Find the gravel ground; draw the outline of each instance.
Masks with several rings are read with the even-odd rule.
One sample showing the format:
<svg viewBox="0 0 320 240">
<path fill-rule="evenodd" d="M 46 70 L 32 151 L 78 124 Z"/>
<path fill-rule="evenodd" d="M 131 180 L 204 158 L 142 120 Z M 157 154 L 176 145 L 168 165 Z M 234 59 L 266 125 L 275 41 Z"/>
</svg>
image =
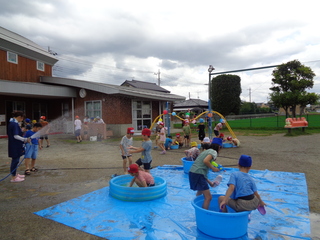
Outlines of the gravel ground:
<svg viewBox="0 0 320 240">
<path fill-rule="evenodd" d="M 57 222 L 42 218 L 32 213 L 107 186 L 111 175 L 116 173 L 122 175 L 122 161 L 118 147 L 119 141 L 110 139 L 100 142 L 84 142 L 77 144 L 72 135 L 50 135 L 51 147 L 40 150 L 37 162 L 38 172 L 31 175 L 22 183 L 10 183 L 9 177 L 0 183 L 0 239 L 97 239 L 101 238 L 71 228 Z M 318 185 L 320 180 L 320 165 L 318 144 L 320 140 L 320 134 L 306 135 L 295 137 L 285 137 L 282 133 L 270 136 L 238 136 L 241 142 L 240 148 L 223 149 L 218 158 L 218 162 L 227 167 L 236 167 L 237 160 L 241 154 L 251 155 L 253 160 L 253 169 L 292 172 L 302 172 L 306 174 L 309 196 L 309 204 L 312 222 L 312 229 L 313 239 L 319 239 L 320 233 L 319 228 L 314 228 L 320 224 L 320 193 Z M 183 149 L 168 151 L 167 155 L 160 155 L 158 150 L 152 150 L 154 168 L 165 164 L 176 165 L 181 165 L 180 159 L 184 156 Z M 7 139 L 0 139 L 0 178 L 5 177 L 9 172 L 10 160 L 7 156 Z M 20 166 L 20 174 L 23 174 L 24 166 Z M 140 141 L 135 141 L 134 146 L 140 146 Z M 136 154 L 132 159 L 136 160 L 140 155 Z"/>
</svg>

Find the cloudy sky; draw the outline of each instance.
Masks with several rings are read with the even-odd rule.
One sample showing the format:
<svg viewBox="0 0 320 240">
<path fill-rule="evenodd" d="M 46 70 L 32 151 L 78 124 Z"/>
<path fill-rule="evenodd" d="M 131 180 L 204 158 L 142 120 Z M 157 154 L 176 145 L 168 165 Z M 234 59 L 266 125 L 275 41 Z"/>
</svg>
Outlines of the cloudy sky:
<svg viewBox="0 0 320 240">
<path fill-rule="evenodd" d="M 56 52 L 59 61 L 54 68 L 54 75 L 119 85 L 126 80 L 138 80 L 157 83 L 159 70 L 161 86 L 171 91 L 171 93 L 193 98 L 208 99 L 208 65 L 212 64 L 216 72 L 243 69 L 282 64 L 295 59 L 312 68 L 316 75 L 314 88 L 310 91 L 320 93 L 320 34 L 319 30 L 320 16 L 316 0 L 295 1 L 280 0 L 258 1 L 235 0 L 223 1 L 184 1 L 172 0 L 154 1 L 150 0 L 142 1 L 123 0 L 111 1 L 93 0 L 89 1 L 77 0 L 15 0 L 11 1 L 0 0 L 0 25 L 29 39 L 46 49 Z M 273 69 L 232 73 L 240 76 L 242 89 L 241 99 L 246 101 L 267 102 Z"/>
</svg>

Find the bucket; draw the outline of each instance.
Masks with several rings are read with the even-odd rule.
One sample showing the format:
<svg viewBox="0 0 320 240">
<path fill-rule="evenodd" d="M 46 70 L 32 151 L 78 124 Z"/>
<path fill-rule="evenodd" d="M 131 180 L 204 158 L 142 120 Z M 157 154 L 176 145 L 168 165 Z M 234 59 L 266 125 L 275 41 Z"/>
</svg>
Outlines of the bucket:
<svg viewBox="0 0 320 240">
<path fill-rule="evenodd" d="M 190 169 L 194 162 L 195 161 L 188 161 L 187 162 L 186 157 L 182 158 L 181 157 L 181 161 L 183 162 L 183 168 L 185 173 L 188 174 Z"/>
<path fill-rule="evenodd" d="M 243 236 L 247 233 L 248 223 L 248 216 L 250 213 L 250 211 L 240 212 L 236 212 L 232 209 L 228 207 L 228 213 L 219 212 L 218 197 L 222 195 L 219 194 L 212 194 L 212 199 L 210 203 L 209 210 L 203 209 L 202 207 L 204 200 L 203 194 L 197 197 L 192 201 L 193 208 L 195 208 L 196 222 L 198 229 L 202 232 L 210 236 L 218 238 L 238 238 Z"/>
</svg>

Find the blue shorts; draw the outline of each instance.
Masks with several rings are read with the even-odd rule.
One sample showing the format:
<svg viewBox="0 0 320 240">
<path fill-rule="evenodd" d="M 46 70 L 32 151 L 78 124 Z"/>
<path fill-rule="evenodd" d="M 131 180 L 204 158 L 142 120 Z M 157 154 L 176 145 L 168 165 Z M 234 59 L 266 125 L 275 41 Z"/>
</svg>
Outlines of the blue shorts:
<svg viewBox="0 0 320 240">
<path fill-rule="evenodd" d="M 201 191 L 208 190 L 209 188 L 209 186 L 205 177 L 203 174 L 193 173 L 194 172 L 189 172 L 189 177 L 190 189 L 197 191 Z"/>
<path fill-rule="evenodd" d="M 75 135 L 76 137 L 80 136 L 81 130 L 82 129 L 78 129 L 76 130 L 75 131 Z"/>
<path fill-rule="evenodd" d="M 26 145 L 25 158 L 37 159 L 38 149 L 38 145 L 32 144 L 33 145 L 27 144 Z"/>
</svg>

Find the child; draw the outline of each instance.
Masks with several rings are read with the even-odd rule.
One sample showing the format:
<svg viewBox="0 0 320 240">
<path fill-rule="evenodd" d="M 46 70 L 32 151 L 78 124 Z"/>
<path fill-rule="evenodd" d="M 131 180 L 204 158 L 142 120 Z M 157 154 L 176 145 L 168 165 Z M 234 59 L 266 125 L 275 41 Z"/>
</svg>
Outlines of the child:
<svg viewBox="0 0 320 240">
<path fill-rule="evenodd" d="M 84 122 L 83 129 L 84 138 L 82 139 L 87 140 L 88 140 L 88 133 L 89 129 L 88 122 L 89 121 Z"/>
<path fill-rule="evenodd" d="M 35 168 L 35 164 L 37 157 L 38 153 L 38 149 L 42 149 L 41 145 L 39 145 L 39 137 L 33 137 L 35 138 L 31 138 L 31 143 L 26 143 L 25 158 L 25 165 L 26 169 L 25 171 L 25 175 L 30 175 L 32 171 L 33 172 L 37 172 L 39 170 Z M 28 138 L 35 134 L 37 132 L 41 130 L 42 126 L 40 123 L 35 123 L 32 128 L 32 130 L 28 130 L 25 135 L 26 138 Z M 30 165 L 30 159 L 32 159 L 31 164 L 31 168 Z"/>
<path fill-rule="evenodd" d="M 200 152 L 200 151 L 197 146 L 197 143 L 195 142 L 191 142 L 191 148 L 187 150 L 184 151 L 186 155 L 186 160 L 191 161 L 195 161 L 198 156 L 199 156 Z"/>
<path fill-rule="evenodd" d="M 186 119 L 185 121 L 185 125 L 183 126 L 184 138 L 185 146 L 188 147 L 189 147 L 190 142 L 191 138 L 191 129 L 189 124 L 189 120 Z"/>
<path fill-rule="evenodd" d="M 49 131 L 50 133 L 50 126 L 48 122 L 47 123 L 46 118 L 45 116 L 41 116 L 39 122 L 41 123 L 43 130 L 42 128 L 43 133 L 41 133 L 40 140 L 39 142 L 42 149 L 43 145 L 43 139 L 45 139 L 47 143 L 47 148 L 50 147 L 50 142 L 48 136 Z"/>
<path fill-rule="evenodd" d="M 202 118 L 200 118 L 199 122 L 200 122 L 197 129 L 198 131 L 198 136 L 201 143 L 202 143 L 202 142 L 205 137 L 205 130 L 204 119 Z"/>
<path fill-rule="evenodd" d="M 230 135 L 229 137 L 228 135 L 227 140 L 228 141 L 234 145 L 235 146 L 239 147 L 240 145 L 240 141 L 236 138 L 233 139 Z"/>
<path fill-rule="evenodd" d="M 129 154 L 142 152 L 141 153 L 141 158 L 139 158 L 136 162 L 137 165 L 139 166 L 143 165 L 144 166 L 144 170 L 148 172 L 151 168 L 152 157 L 151 154 L 152 142 L 150 139 L 151 134 L 151 130 L 147 128 L 144 128 L 141 133 L 142 135 L 143 143 L 142 141 L 142 146 L 138 148 L 132 146 L 128 148 L 130 149 L 134 149 L 128 152 Z"/>
<path fill-rule="evenodd" d="M 75 128 L 75 135 L 77 139 L 77 143 L 83 142 L 82 141 L 81 132 L 81 128 L 82 124 L 80 118 L 79 120 L 79 116 L 75 116 L 75 118 L 76 118 L 74 122 Z"/>
<path fill-rule="evenodd" d="M 173 140 L 172 142 L 172 137 L 170 134 L 166 139 L 165 144 L 164 145 L 166 150 L 170 150 L 170 148 L 172 144 Z"/>
<path fill-rule="evenodd" d="M 129 187 L 132 187 L 133 183 L 135 183 L 140 187 L 150 187 L 155 186 L 155 184 L 153 176 L 148 172 L 143 171 L 139 170 L 139 168 L 137 164 L 131 164 L 128 169 L 128 171 L 130 175 L 134 176 L 134 177 L 131 181 Z"/>
<path fill-rule="evenodd" d="M 226 192 L 225 196 L 220 196 L 218 200 L 219 200 L 219 204 L 220 208 L 223 212 L 227 212 L 226 204 L 232 208 L 237 212 L 246 211 L 250 211 L 258 208 L 259 206 L 264 207 L 266 204 L 261 200 L 260 196 L 257 191 L 257 188 L 253 179 L 249 176 L 248 172 L 250 171 L 252 163 L 251 157 L 247 155 L 241 155 L 239 159 L 238 165 L 239 171 L 235 172 L 231 174 L 228 184 L 228 188 Z"/>
<path fill-rule="evenodd" d="M 220 135 L 220 131 L 223 127 L 225 123 L 225 120 L 223 119 L 221 119 L 219 123 L 215 126 L 214 131 L 215 136 L 218 137 Z"/>
<path fill-rule="evenodd" d="M 155 128 L 155 135 L 156 133 L 155 144 L 157 146 L 154 146 L 155 149 L 158 148 L 158 144 L 160 143 L 158 143 L 160 136 L 160 131 L 161 129 L 159 124 L 161 123 L 159 122 L 158 122 L 156 127 Z"/>
<path fill-rule="evenodd" d="M 160 128 L 159 139 L 159 147 L 161 148 L 162 152 L 159 153 L 161 154 L 166 154 L 166 150 L 164 144 L 166 140 L 166 134 L 164 126 L 164 123 L 162 122 L 159 123 Z"/>
<path fill-rule="evenodd" d="M 202 142 L 201 144 L 202 150 L 206 150 L 209 149 L 210 145 L 210 138 L 209 137 L 205 137 Z"/>
<path fill-rule="evenodd" d="M 174 145 L 177 145 L 178 143 L 180 149 L 181 147 L 182 149 L 183 144 L 183 140 L 184 141 L 181 136 L 179 132 L 178 134 L 177 132 L 176 137 L 174 141 Z"/>
<path fill-rule="evenodd" d="M 123 137 L 120 143 L 120 151 L 123 161 L 123 166 L 124 174 L 128 174 L 126 165 L 127 163 L 127 158 L 129 162 L 128 166 L 132 164 L 132 155 L 128 153 L 128 148 L 133 145 L 133 140 L 134 128 L 130 127 L 128 128 L 127 129 L 127 134 L 124 136 Z"/>
<path fill-rule="evenodd" d="M 194 162 L 190 169 L 189 174 L 189 181 L 191 189 L 197 191 L 196 196 L 203 194 L 204 196 L 204 201 L 202 207 L 205 209 L 209 209 L 210 204 L 212 197 L 209 188 L 208 183 L 211 187 L 215 187 L 215 182 L 209 180 L 207 176 L 210 169 L 215 172 L 221 171 L 210 163 L 215 161 L 222 146 L 222 141 L 218 137 L 212 144 L 211 142 L 210 148 L 202 152 L 197 158 Z"/>
</svg>

